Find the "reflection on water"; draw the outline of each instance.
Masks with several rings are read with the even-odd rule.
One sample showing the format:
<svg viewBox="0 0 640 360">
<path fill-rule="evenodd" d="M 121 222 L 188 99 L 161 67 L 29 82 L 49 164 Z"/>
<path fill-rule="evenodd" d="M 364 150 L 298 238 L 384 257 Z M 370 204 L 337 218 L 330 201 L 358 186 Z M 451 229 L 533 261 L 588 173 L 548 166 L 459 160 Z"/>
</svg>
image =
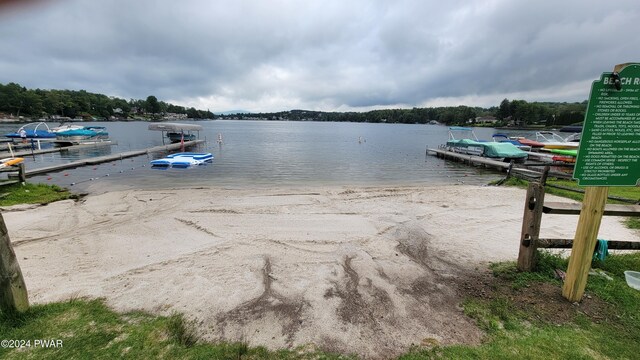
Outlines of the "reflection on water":
<svg viewBox="0 0 640 360">
<path fill-rule="evenodd" d="M 74 161 L 87 158 L 104 156 L 113 154 L 112 146 L 108 145 L 90 146 L 90 145 L 86 147 L 67 149 L 62 150 L 60 156 L 65 159 Z"/>
<path fill-rule="evenodd" d="M 52 183 L 67 187 L 73 186 L 76 191 L 103 192 L 115 189 L 211 186 L 229 188 L 332 185 L 419 185 L 456 183 L 483 184 L 502 176 L 494 172 L 445 161 L 426 154 L 426 147 L 436 147 L 447 140 L 447 126 L 428 125 L 262 121 L 216 121 L 197 122 L 205 128 L 199 135 L 206 143 L 190 151 L 211 152 L 214 156 L 213 163 L 186 169 L 168 169 L 162 172 L 151 168 L 149 161 L 168 155 L 161 152 L 97 165 L 65 170 L 35 177 L 31 181 Z M 117 145 L 84 148 L 26 157 L 25 162 L 28 169 L 75 161 L 84 158 L 101 156 L 162 145 L 161 132 L 149 131 L 147 122 L 107 122 L 94 124 L 107 127 L 111 138 Z M 476 133 L 480 138 L 490 139 L 495 130 L 487 128 L 477 128 Z M 14 128 L 1 125 L 0 132 L 10 130 Z M 216 142 L 220 135 L 224 140 L 223 144 Z"/>
</svg>

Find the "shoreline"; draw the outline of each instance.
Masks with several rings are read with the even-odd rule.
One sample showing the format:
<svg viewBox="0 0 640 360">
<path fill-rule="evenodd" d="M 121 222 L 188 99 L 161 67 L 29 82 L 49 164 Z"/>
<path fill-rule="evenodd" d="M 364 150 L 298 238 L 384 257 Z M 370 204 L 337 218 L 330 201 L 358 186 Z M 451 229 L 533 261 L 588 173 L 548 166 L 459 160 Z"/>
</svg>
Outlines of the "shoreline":
<svg viewBox="0 0 640 360">
<path fill-rule="evenodd" d="M 524 189 L 465 185 L 361 187 L 355 186 L 295 187 L 249 190 L 211 188 L 119 191 L 87 196 L 78 202 L 68 200 L 22 211 L 4 211 L 4 217 L 33 302 L 40 303 L 79 297 L 101 297 L 117 311 L 142 310 L 165 315 L 177 310 L 193 321 L 203 339 L 237 341 L 243 337 L 251 346 L 262 345 L 274 350 L 312 343 L 328 349 L 370 357 L 391 357 L 429 337 L 441 344 L 478 343 L 483 333 L 460 311 L 460 281 L 474 273 L 491 261 L 516 261 L 525 195 Z M 544 215 L 540 237 L 573 237 L 578 216 Z M 600 237 L 640 241 L 640 231 L 626 229 L 617 218 L 604 217 Z M 548 194 L 548 201 L 571 201 Z"/>
</svg>

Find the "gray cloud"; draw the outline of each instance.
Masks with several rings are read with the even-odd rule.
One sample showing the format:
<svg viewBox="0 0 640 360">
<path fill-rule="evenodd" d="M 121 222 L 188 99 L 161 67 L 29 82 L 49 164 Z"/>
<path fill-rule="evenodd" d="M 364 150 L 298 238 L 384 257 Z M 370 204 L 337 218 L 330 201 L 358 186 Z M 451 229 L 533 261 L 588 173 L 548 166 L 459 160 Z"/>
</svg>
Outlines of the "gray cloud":
<svg viewBox="0 0 640 360">
<path fill-rule="evenodd" d="M 615 6 L 596 0 L 517 2 L 502 0 L 437 2 L 433 1 L 267 1 L 195 1 L 173 2 L 107 0 L 96 2 L 77 0 L 50 0 L 19 9 L 0 9 L 0 36 L 3 55 L 0 59 L 0 83 L 16 82 L 31 88 L 80 89 L 128 98 L 145 98 L 150 95 L 180 104 L 219 111 L 242 108 L 254 111 L 276 111 L 297 108 L 320 110 L 365 110 L 373 108 L 447 103 L 485 106 L 498 105 L 503 97 L 555 101 L 583 101 L 590 91 L 584 84 L 618 63 L 637 60 L 639 8 L 633 0 L 615 2 Z"/>
</svg>

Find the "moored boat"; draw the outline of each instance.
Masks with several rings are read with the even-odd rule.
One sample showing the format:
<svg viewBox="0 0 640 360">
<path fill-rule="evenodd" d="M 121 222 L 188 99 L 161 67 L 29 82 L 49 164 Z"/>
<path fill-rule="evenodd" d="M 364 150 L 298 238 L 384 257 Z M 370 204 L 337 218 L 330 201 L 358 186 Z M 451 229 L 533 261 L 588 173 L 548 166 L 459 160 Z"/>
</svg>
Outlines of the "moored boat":
<svg viewBox="0 0 640 360">
<path fill-rule="evenodd" d="M 479 156 L 506 161 L 524 162 L 528 158 L 528 153 L 520 149 L 513 144 L 508 142 L 494 142 L 480 141 L 471 128 L 461 127 L 449 127 L 449 138 L 445 146 L 449 151 Z"/>
<path fill-rule="evenodd" d="M 510 139 L 512 139 L 516 140 L 522 144 L 525 145 L 529 146 L 533 149 L 537 148 L 541 148 L 545 145 L 543 143 L 533 140 L 527 138 L 522 136 L 518 136 L 514 137 L 510 137 Z"/>
<path fill-rule="evenodd" d="M 19 128 L 16 132 L 5 134 L 6 137 L 14 139 L 52 139 L 56 137 L 55 133 L 51 131 L 47 124 L 43 122 L 33 123 L 26 124 Z"/>
<path fill-rule="evenodd" d="M 565 141 L 570 142 L 580 142 L 581 137 L 582 133 L 580 131 L 579 133 L 575 133 L 565 138 Z"/>
<path fill-rule="evenodd" d="M 161 131 L 165 133 L 170 142 L 175 143 L 183 141 L 188 141 L 197 140 L 199 133 L 199 131 L 203 129 L 201 125 L 194 124 L 172 123 L 160 122 L 162 123 L 153 123 L 149 124 L 148 129 L 156 131 Z"/>
<path fill-rule="evenodd" d="M 56 133 L 56 140 L 72 141 L 103 140 L 107 140 L 109 135 L 105 127 L 101 126 L 86 126 L 79 128 L 72 128 L 65 130 L 61 130 Z"/>
<path fill-rule="evenodd" d="M 84 126 L 80 125 L 68 124 L 62 123 L 58 126 L 53 128 L 51 128 L 51 132 L 57 133 L 68 130 L 75 130 L 84 128 Z"/>
<path fill-rule="evenodd" d="M 186 133 L 188 134 L 183 133 L 169 132 L 168 131 L 167 136 L 169 138 L 170 142 L 175 143 L 183 141 L 192 141 L 197 139 L 196 135 L 192 133 Z"/>
<path fill-rule="evenodd" d="M 549 131 L 541 131 L 536 133 L 536 140 L 544 144 L 543 149 L 577 149 L 579 146 L 579 142 L 570 141 L 553 132 Z"/>
<path fill-rule="evenodd" d="M 510 138 L 505 134 L 497 133 L 492 135 L 493 142 L 510 143 L 514 145 L 520 149 L 524 151 L 530 151 L 532 147 L 530 145 L 522 144 L 519 140 Z"/>
<path fill-rule="evenodd" d="M 583 123 L 581 122 L 579 123 L 577 123 L 565 126 L 559 129 L 560 132 L 568 132 L 577 133 L 582 132 L 583 127 Z"/>
</svg>

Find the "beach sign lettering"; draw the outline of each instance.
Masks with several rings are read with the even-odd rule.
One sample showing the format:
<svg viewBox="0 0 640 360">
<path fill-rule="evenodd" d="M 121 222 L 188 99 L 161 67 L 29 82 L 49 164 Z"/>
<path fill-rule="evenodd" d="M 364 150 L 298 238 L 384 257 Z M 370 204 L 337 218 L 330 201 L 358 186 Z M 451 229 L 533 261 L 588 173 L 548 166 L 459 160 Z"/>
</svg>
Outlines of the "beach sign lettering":
<svg viewBox="0 0 640 360">
<path fill-rule="evenodd" d="M 573 176 L 581 186 L 640 186 L 640 64 L 632 63 L 625 66 L 618 72 L 603 73 L 600 79 L 593 82 L 590 95 Z"/>
</svg>

